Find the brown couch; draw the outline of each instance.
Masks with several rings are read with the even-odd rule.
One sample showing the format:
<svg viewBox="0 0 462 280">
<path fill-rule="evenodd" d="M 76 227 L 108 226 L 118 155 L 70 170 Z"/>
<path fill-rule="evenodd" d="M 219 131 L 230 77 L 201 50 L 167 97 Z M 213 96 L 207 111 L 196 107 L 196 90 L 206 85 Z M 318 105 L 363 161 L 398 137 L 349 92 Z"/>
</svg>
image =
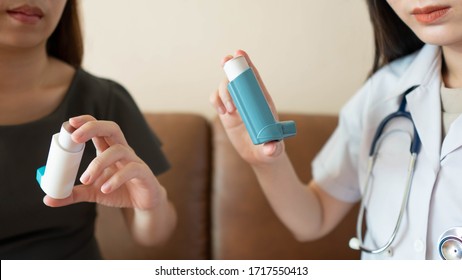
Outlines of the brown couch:
<svg viewBox="0 0 462 280">
<path fill-rule="evenodd" d="M 239 158 L 227 138 L 218 120 L 211 122 L 204 117 L 192 114 L 166 113 L 145 114 L 149 123 L 164 143 L 163 148 L 172 165 L 172 169 L 158 178 L 167 189 L 171 200 L 175 205 L 178 215 L 178 225 L 172 237 L 166 244 L 156 247 L 142 247 L 132 241 L 125 227 L 119 210 L 100 206 L 97 224 L 97 236 L 104 257 L 108 259 L 359 259 L 359 253 L 348 248 L 348 241 L 355 233 L 357 207 L 351 211 L 341 224 L 327 236 L 316 241 L 303 243 L 297 242 L 291 234 L 276 217 L 265 198 L 250 167 Z M 281 120 L 295 120 L 297 125 L 297 136 L 286 140 L 287 151 L 300 178 L 306 182 L 311 178 L 310 162 L 336 126 L 337 120 L 336 116 L 298 114 L 281 114 Z"/>
</svg>

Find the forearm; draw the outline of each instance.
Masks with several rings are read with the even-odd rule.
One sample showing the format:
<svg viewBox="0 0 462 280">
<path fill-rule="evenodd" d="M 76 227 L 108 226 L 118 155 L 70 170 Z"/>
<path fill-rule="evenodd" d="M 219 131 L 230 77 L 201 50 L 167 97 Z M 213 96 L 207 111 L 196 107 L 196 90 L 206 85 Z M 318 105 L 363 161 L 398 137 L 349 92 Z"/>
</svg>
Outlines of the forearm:
<svg viewBox="0 0 462 280">
<path fill-rule="evenodd" d="M 303 241 L 315 239 L 323 235 L 326 231 L 323 218 L 323 210 L 322 203 L 316 191 L 300 181 L 286 153 L 283 153 L 278 160 L 270 164 L 253 166 L 255 173 L 264 193 L 276 214 L 280 219 L 299 241 Z"/>
<path fill-rule="evenodd" d="M 161 192 L 162 196 L 159 202 L 151 209 L 124 208 L 123 210 L 126 222 L 135 241 L 136 241 L 140 244 L 148 246 L 161 244 L 168 239 L 175 227 L 177 218 L 175 209 L 172 204 L 168 199 L 166 190 L 161 186 Z"/>
</svg>

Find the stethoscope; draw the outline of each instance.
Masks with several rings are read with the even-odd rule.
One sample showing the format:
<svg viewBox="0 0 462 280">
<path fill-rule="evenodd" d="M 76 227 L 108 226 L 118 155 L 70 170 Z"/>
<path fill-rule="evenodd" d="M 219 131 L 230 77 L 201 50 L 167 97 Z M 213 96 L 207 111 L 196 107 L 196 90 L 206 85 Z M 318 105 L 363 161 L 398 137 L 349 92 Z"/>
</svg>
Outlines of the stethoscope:
<svg viewBox="0 0 462 280">
<path fill-rule="evenodd" d="M 439 253 L 441 258 L 445 260 L 462 260 L 462 227 L 455 227 L 448 230 L 442 234 L 439 238 L 438 247 Z"/>
<path fill-rule="evenodd" d="M 364 192 L 359 211 L 356 228 L 357 236 L 350 239 L 349 246 L 353 249 L 373 254 L 378 254 L 386 251 L 391 256 L 393 252 L 391 246 L 395 239 L 407 206 L 414 173 L 417 156 L 420 151 L 421 142 L 412 118 L 410 113 L 406 111 L 407 102 L 406 101 L 406 96 L 419 86 L 413 86 L 404 92 L 402 101 L 397 111 L 384 118 L 379 125 L 372 140 L 371 147 L 369 153 L 367 169 L 367 173 L 364 186 L 365 186 Z M 369 248 L 363 245 L 363 226 L 364 214 L 366 206 L 366 201 L 370 194 L 370 181 L 377 154 L 377 149 L 380 144 L 381 137 L 386 126 L 393 120 L 398 118 L 405 118 L 411 122 L 414 130 L 410 148 L 411 157 L 407 174 L 405 191 L 402 199 L 400 211 L 393 231 L 387 242 L 381 246 L 376 248 Z M 440 255 L 442 259 L 455 259 L 462 260 L 462 226 L 450 229 L 443 233 L 439 239 L 438 246 Z"/>
</svg>

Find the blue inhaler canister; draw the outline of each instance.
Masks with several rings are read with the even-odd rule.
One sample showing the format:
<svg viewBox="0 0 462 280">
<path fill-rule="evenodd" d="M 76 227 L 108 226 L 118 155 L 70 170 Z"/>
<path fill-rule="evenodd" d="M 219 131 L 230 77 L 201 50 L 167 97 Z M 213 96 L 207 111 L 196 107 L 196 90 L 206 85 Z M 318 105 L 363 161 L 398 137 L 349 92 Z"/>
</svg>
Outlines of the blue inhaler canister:
<svg viewBox="0 0 462 280">
<path fill-rule="evenodd" d="M 248 132 L 253 143 L 256 145 L 271 141 L 278 141 L 296 134 L 296 127 L 294 121 L 289 121 L 277 122 L 270 108 L 253 71 L 249 66 L 244 56 L 238 56 L 226 62 L 223 68 L 229 80 L 228 89 Z"/>
</svg>

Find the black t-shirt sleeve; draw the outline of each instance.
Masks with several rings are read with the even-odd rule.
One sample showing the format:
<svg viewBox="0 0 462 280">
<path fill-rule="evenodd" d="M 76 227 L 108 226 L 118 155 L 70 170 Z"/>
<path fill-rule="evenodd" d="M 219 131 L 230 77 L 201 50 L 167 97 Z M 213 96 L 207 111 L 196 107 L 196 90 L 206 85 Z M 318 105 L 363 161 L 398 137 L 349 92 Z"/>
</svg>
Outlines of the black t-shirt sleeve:
<svg viewBox="0 0 462 280">
<path fill-rule="evenodd" d="M 107 119 L 116 122 L 120 127 L 129 145 L 133 148 L 136 153 L 151 169 L 156 176 L 168 170 L 170 166 L 168 161 L 161 149 L 161 142 L 157 136 L 147 123 L 143 115 L 133 99 L 124 87 L 119 84 L 109 80 L 110 86 L 110 92 L 107 106 Z"/>
</svg>

